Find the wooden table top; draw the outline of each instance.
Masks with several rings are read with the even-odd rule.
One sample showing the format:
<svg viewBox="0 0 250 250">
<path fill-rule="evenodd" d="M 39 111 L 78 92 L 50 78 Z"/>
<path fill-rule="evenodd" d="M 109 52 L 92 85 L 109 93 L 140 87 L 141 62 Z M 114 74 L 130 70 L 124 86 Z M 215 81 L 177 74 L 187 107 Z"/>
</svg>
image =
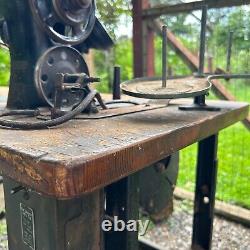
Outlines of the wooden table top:
<svg viewBox="0 0 250 250">
<path fill-rule="evenodd" d="M 248 114 L 248 104 L 244 103 L 220 101 L 207 102 L 222 108 L 220 112 L 194 111 L 178 111 L 178 105 L 174 104 L 164 108 L 99 120 L 75 120 L 53 129 L 34 131 L 24 131 L 0 129 L 0 170 L 2 175 L 10 177 L 20 183 L 46 195 L 64 199 L 75 197 L 103 187 L 144 168 L 187 146 L 218 132 L 222 129 L 244 119 Z"/>
</svg>

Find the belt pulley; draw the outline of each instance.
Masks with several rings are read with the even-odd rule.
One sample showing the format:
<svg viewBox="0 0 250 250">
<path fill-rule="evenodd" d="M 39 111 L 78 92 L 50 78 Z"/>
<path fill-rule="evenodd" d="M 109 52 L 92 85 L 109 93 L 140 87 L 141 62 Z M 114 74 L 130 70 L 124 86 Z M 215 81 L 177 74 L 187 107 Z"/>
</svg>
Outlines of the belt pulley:
<svg viewBox="0 0 250 250">
<path fill-rule="evenodd" d="M 51 1 L 45 0 L 29 0 L 31 10 L 36 21 L 41 28 L 49 35 L 51 39 L 58 43 L 71 45 L 75 45 L 79 44 L 83 42 L 88 38 L 94 27 L 96 18 L 95 15 L 96 6 L 95 5 L 95 0 L 55 0 Z"/>
</svg>

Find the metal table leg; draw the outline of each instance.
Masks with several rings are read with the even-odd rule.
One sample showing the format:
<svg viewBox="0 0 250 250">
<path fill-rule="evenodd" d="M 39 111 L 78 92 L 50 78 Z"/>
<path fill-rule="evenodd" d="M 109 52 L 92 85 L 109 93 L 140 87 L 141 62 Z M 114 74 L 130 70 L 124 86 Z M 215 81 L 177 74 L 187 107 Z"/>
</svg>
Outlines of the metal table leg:
<svg viewBox="0 0 250 250">
<path fill-rule="evenodd" d="M 212 237 L 213 226 L 214 208 L 216 187 L 217 169 L 217 155 L 218 135 L 214 135 L 199 142 L 197 170 L 195 195 L 194 210 L 193 228 L 192 249 L 202 249 L 207 250 L 211 249 Z"/>
<path fill-rule="evenodd" d="M 107 187 L 106 192 L 106 213 L 109 218 L 114 218 L 114 216 L 118 216 L 119 219 L 126 222 L 130 220 L 138 220 L 139 212 L 139 182 L 138 173 L 124 179 Z M 107 232 L 105 236 L 105 250 L 138 250 L 138 232 L 128 232 L 127 230 L 120 232 L 115 232 L 114 230 L 110 232 Z"/>
</svg>

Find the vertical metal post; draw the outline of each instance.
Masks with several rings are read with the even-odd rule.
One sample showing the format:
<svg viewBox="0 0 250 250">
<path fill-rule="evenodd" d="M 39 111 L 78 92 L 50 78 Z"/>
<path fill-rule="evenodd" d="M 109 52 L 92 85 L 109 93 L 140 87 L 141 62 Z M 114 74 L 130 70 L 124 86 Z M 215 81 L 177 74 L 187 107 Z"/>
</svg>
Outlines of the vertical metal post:
<svg viewBox="0 0 250 250">
<path fill-rule="evenodd" d="M 199 61 L 198 76 L 203 76 L 204 72 L 205 57 L 206 41 L 206 35 L 207 17 L 207 12 L 208 8 L 207 5 L 204 5 L 202 9 L 201 29 L 200 40 L 200 46 Z"/>
<path fill-rule="evenodd" d="M 162 88 L 166 88 L 167 84 L 167 26 L 164 25 L 162 28 Z"/>
<path fill-rule="evenodd" d="M 106 214 L 110 217 L 118 216 L 119 219 L 126 222 L 130 220 L 138 220 L 139 212 L 139 182 L 138 173 L 131 176 L 123 179 L 107 187 L 106 192 Z M 129 232 L 126 230 L 122 232 L 108 232 L 105 236 L 105 250 L 138 250 L 138 232 Z"/>
<path fill-rule="evenodd" d="M 216 187 L 217 171 L 217 155 L 218 135 L 216 134 L 205 139 L 199 142 L 198 151 L 198 157 L 196 179 L 196 187 L 195 194 L 194 211 L 193 228 L 192 249 L 199 249 L 210 250 L 211 248 L 213 227 L 214 208 L 215 200 Z"/>
<path fill-rule="evenodd" d="M 232 31 L 230 31 L 229 34 L 228 40 L 227 55 L 227 62 L 226 71 L 229 72 L 230 72 L 231 68 L 231 58 L 232 50 L 233 40 L 233 36 L 234 32 Z"/>
<path fill-rule="evenodd" d="M 114 71 L 113 88 L 113 100 L 117 100 L 121 99 L 121 91 L 120 87 L 121 81 L 121 70 L 120 66 L 116 66 L 114 67 Z"/>
</svg>

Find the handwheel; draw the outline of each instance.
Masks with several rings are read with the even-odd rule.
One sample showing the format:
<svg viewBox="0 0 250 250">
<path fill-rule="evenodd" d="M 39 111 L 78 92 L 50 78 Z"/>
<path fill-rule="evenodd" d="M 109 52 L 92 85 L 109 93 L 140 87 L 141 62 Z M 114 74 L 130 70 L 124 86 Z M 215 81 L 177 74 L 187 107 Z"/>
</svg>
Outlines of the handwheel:
<svg viewBox="0 0 250 250">
<path fill-rule="evenodd" d="M 93 29 L 96 20 L 95 13 L 96 6 L 95 5 L 95 0 L 52 0 L 52 4 L 50 0 L 29 0 L 31 10 L 35 19 L 38 24 L 54 41 L 62 44 L 75 45 L 79 44 L 86 40 L 89 36 Z"/>
</svg>

